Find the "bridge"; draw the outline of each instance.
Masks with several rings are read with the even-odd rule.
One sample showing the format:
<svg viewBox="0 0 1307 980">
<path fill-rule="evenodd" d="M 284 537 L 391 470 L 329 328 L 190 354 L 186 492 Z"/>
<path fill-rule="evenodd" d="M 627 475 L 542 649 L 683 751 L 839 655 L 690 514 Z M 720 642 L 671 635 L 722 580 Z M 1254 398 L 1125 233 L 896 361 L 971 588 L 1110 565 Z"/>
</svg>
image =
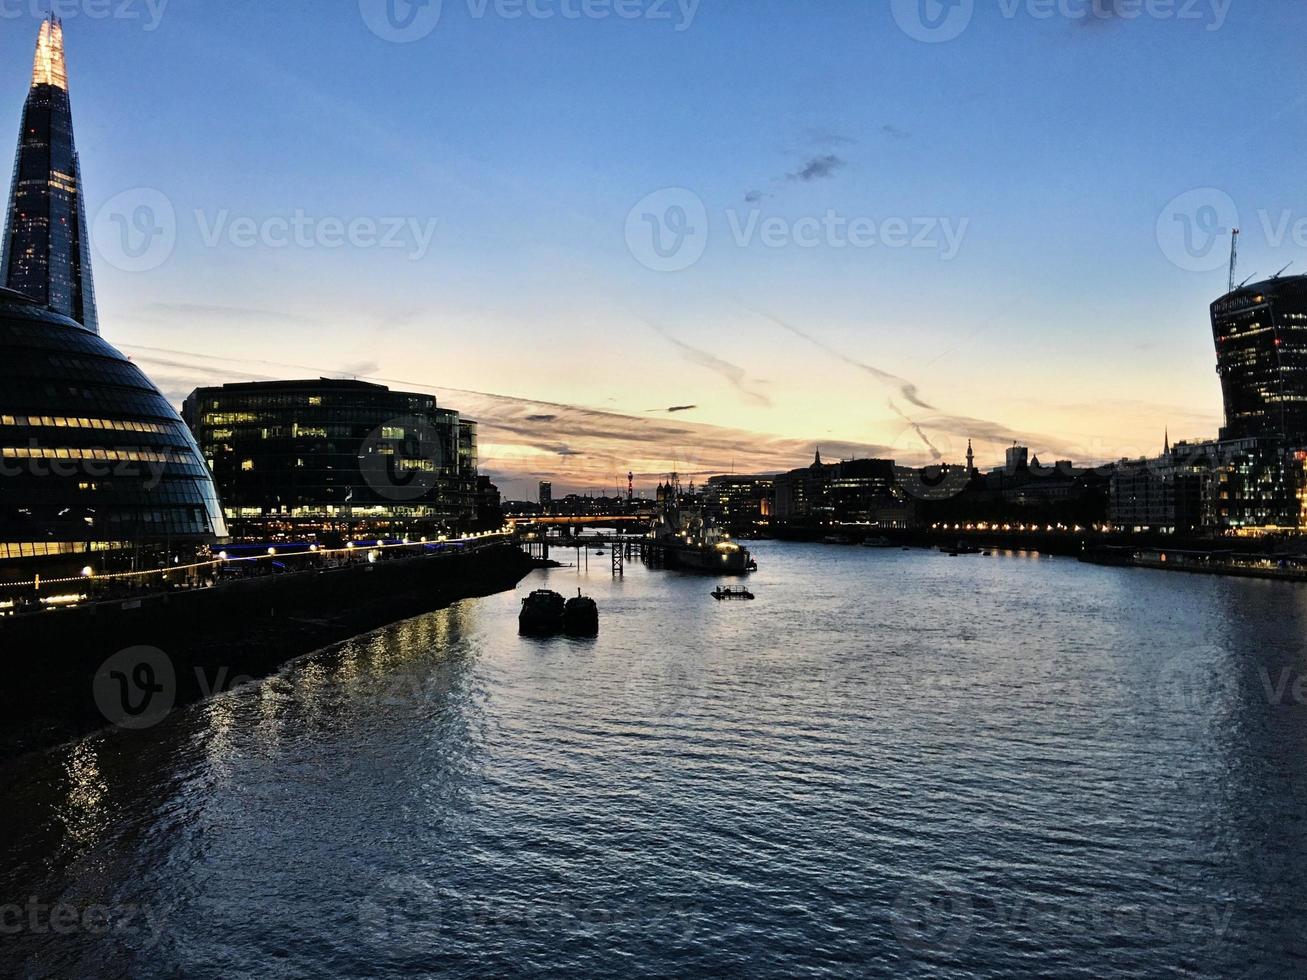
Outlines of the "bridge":
<svg viewBox="0 0 1307 980">
<path fill-rule="evenodd" d="M 508 518 L 508 523 L 519 526 L 526 525 L 596 527 L 607 527 L 618 528 L 651 524 L 655 519 L 654 515 L 616 515 L 612 516 L 521 516 Z"/>
</svg>

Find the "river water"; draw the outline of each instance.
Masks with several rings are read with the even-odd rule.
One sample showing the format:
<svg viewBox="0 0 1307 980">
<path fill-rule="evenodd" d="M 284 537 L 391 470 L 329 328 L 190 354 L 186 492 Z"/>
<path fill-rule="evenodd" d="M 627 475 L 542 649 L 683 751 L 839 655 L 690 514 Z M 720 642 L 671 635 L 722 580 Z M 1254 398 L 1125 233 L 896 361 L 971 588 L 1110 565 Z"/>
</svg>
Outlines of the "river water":
<svg viewBox="0 0 1307 980">
<path fill-rule="evenodd" d="M 711 581 L 633 566 L 614 581 L 605 558 L 590 556 L 590 568 L 535 573 L 514 593 L 463 603 L 299 660 L 275 677 L 174 712 L 146 731 L 109 731 L 0 770 L 0 975 L 124 977 L 850 975 L 896 976 L 1287 976 L 1307 973 L 1307 587 L 1104 567 L 1020 554 L 955 558 L 928 552 L 762 543 L 752 603 L 714 603 Z M 520 595 L 539 586 L 593 594 L 602 605 L 602 635 L 594 641 L 524 639 L 515 632 Z"/>
</svg>

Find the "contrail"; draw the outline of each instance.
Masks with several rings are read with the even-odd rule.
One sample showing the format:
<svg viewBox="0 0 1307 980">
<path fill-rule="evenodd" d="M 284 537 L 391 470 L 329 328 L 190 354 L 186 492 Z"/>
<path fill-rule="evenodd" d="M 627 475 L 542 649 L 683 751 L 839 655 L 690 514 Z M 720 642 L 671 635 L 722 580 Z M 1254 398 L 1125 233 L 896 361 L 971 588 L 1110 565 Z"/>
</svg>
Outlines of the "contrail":
<svg viewBox="0 0 1307 980">
<path fill-rule="evenodd" d="M 935 407 L 925 402 L 919 395 L 917 386 L 908 380 L 851 357 L 815 337 L 769 313 L 749 308 L 757 315 L 769 320 L 820 349 L 846 363 L 869 373 L 884 383 L 898 387 L 903 398 L 915 406 L 927 411 L 936 411 Z"/>
</svg>

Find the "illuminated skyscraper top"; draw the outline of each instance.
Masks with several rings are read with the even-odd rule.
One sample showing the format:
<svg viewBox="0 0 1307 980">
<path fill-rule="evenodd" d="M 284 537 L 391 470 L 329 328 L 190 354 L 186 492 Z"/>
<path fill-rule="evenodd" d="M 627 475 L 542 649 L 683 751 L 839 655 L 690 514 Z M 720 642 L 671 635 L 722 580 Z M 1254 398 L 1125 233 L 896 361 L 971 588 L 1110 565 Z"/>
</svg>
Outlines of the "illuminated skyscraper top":
<svg viewBox="0 0 1307 980">
<path fill-rule="evenodd" d="M 4 284 L 98 332 L 80 166 L 74 138 L 61 22 L 53 15 L 41 25 L 35 56 L 31 89 L 25 106 L 16 157 L 2 260 Z"/>
<path fill-rule="evenodd" d="M 33 88 L 42 85 L 52 85 L 68 92 L 68 84 L 61 23 L 52 17 L 42 23 L 35 58 L 32 83 Z"/>
</svg>

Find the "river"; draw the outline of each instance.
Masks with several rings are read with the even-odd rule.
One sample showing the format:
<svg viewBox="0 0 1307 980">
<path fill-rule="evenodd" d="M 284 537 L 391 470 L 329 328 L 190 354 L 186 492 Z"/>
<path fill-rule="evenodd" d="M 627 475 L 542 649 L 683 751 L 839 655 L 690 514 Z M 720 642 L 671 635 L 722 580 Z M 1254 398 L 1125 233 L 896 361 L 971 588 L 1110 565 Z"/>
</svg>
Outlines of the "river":
<svg viewBox="0 0 1307 980">
<path fill-rule="evenodd" d="M 766 542 L 757 546 L 756 602 L 713 602 L 713 581 L 630 565 L 621 580 L 595 555 L 588 568 L 536 572 L 514 593 L 465 602 L 298 660 L 274 677 L 173 712 L 145 731 L 110 730 L 0 769 L 0 975 L 43 977 L 576 976 L 1289 976 L 1307 972 L 1307 586 L 1092 566 L 1019 553 L 985 557 Z M 597 641 L 525 639 L 515 631 L 521 595 L 542 586 L 598 598 L 604 623 Z"/>
</svg>

